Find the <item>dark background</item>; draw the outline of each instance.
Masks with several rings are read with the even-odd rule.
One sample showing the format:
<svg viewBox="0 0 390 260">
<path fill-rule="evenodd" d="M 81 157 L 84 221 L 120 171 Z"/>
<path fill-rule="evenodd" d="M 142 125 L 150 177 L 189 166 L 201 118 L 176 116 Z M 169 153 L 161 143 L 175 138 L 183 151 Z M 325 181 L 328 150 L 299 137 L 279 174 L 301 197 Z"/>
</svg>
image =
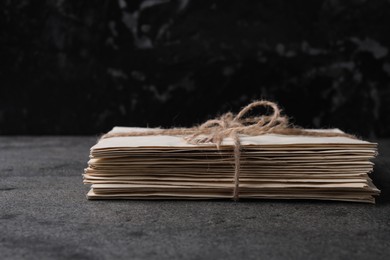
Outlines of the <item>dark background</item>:
<svg viewBox="0 0 390 260">
<path fill-rule="evenodd" d="M 97 134 L 107 131 L 115 125 L 132 126 L 192 126 L 229 110 L 235 112 L 254 99 L 265 98 L 278 102 L 295 123 L 304 127 L 336 127 L 364 137 L 390 137 L 390 1 L 337 0 L 321 1 L 291 1 L 271 0 L 267 1 L 158 0 L 135 1 L 131 0 L 80 1 L 60 0 L 43 1 L 23 0 L 17 1 L 5 0 L 0 3 L 0 134 Z"/>
</svg>

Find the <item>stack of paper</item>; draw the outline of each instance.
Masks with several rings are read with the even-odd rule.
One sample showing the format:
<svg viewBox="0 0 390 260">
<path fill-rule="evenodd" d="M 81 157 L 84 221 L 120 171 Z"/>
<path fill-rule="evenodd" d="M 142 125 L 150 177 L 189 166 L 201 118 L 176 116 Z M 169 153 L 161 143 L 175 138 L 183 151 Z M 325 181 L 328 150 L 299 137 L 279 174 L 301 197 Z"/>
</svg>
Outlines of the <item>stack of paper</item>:
<svg viewBox="0 0 390 260">
<path fill-rule="evenodd" d="M 90 160 L 84 175 L 84 183 L 92 185 L 88 195 L 88 199 L 199 199 L 232 198 L 234 187 L 234 159 L 232 139 L 226 138 L 218 150 L 214 144 L 193 145 L 186 143 L 182 136 L 131 136 L 127 137 L 113 137 L 99 140 L 97 144 L 91 148 Z M 374 196 L 380 193 L 367 175 L 373 170 L 373 163 L 369 161 L 376 155 L 377 144 L 345 137 L 327 137 L 295 136 L 268 134 L 259 136 L 250 136 L 240 135 L 242 149 L 240 161 L 239 190 L 239 198 L 262 199 L 312 199 L 366 202 L 374 203 Z M 148 131 L 151 129 L 115 127 L 111 132 Z"/>
</svg>

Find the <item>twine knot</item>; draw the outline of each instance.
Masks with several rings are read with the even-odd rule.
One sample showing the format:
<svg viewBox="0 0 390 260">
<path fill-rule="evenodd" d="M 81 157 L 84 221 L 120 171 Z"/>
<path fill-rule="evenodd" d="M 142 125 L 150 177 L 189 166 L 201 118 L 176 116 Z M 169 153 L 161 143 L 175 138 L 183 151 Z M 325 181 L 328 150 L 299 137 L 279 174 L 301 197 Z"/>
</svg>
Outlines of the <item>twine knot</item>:
<svg viewBox="0 0 390 260">
<path fill-rule="evenodd" d="M 233 137 L 239 134 L 252 135 L 260 135 L 272 133 L 288 127 L 288 118 L 281 115 L 281 109 L 274 103 L 269 101 L 262 100 L 256 101 L 246 106 L 236 115 L 230 112 L 223 115 L 216 119 L 208 120 L 197 128 L 194 133 L 184 138 L 188 143 L 195 144 L 214 143 L 219 148 L 223 140 L 228 137 Z M 273 112 L 271 115 L 262 115 L 247 117 L 244 116 L 248 114 L 248 112 L 257 107 L 262 107 L 271 108 Z"/>
</svg>

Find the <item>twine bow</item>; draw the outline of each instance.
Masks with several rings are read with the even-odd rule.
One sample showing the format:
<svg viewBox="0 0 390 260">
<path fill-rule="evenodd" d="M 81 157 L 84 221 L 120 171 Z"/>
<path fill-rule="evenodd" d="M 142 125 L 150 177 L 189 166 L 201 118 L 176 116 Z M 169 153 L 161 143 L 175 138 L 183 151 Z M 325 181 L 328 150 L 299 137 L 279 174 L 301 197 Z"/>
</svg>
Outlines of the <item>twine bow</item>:
<svg viewBox="0 0 390 260">
<path fill-rule="evenodd" d="M 244 135 L 255 136 L 267 134 L 298 135 L 324 137 L 336 137 L 338 136 L 352 138 L 356 138 L 355 136 L 343 133 L 335 132 L 321 132 L 309 131 L 295 126 L 291 126 L 287 117 L 282 115 L 280 109 L 276 103 L 265 100 L 259 100 L 251 103 L 245 107 L 236 115 L 229 112 L 223 115 L 218 118 L 209 120 L 199 126 L 188 128 L 182 128 L 160 129 L 143 132 L 119 132 L 108 133 L 102 136 L 101 139 L 115 137 L 138 136 L 167 135 L 179 135 L 184 136 L 184 140 L 190 144 L 204 144 L 211 143 L 216 145 L 218 150 L 224 139 L 229 137 L 233 139 L 234 143 L 234 185 L 232 198 L 236 201 L 239 199 L 239 184 L 241 157 L 241 144 L 239 136 L 240 134 Z M 273 112 L 271 115 L 260 115 L 249 117 L 243 117 L 255 107 L 260 107 L 271 108 Z"/>
<path fill-rule="evenodd" d="M 288 118 L 284 116 L 281 116 L 281 111 L 275 103 L 262 100 L 251 103 L 245 107 L 236 115 L 229 112 L 216 119 L 209 120 L 198 127 L 192 135 L 185 137 L 185 140 L 189 143 L 193 144 L 208 143 L 212 143 L 216 144 L 218 149 L 224 138 L 237 136 L 237 134 L 252 135 L 261 135 L 271 133 L 288 127 Z M 273 112 L 271 116 L 264 115 L 248 117 L 244 117 L 247 113 L 255 107 L 267 107 L 272 108 Z"/>
</svg>

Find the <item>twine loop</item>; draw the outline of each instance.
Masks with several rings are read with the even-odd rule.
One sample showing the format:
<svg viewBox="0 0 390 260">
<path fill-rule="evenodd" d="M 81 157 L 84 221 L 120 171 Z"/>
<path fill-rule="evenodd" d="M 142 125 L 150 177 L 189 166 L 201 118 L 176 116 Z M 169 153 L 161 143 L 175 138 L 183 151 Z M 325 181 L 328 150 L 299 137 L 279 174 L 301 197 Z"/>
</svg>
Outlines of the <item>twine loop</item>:
<svg viewBox="0 0 390 260">
<path fill-rule="evenodd" d="M 195 144 L 212 143 L 219 147 L 223 140 L 228 137 L 233 137 L 239 134 L 250 135 L 261 135 L 276 132 L 274 131 L 284 129 L 288 127 L 288 118 L 281 115 L 281 109 L 274 103 L 269 101 L 261 100 L 249 104 L 245 107 L 236 115 L 229 112 L 216 119 L 212 119 L 207 121 L 194 130 L 194 133 L 184 138 L 188 143 Z M 260 107 L 271 108 L 273 112 L 271 115 L 262 115 L 247 117 L 245 117 L 248 113 L 256 107 Z"/>
</svg>

